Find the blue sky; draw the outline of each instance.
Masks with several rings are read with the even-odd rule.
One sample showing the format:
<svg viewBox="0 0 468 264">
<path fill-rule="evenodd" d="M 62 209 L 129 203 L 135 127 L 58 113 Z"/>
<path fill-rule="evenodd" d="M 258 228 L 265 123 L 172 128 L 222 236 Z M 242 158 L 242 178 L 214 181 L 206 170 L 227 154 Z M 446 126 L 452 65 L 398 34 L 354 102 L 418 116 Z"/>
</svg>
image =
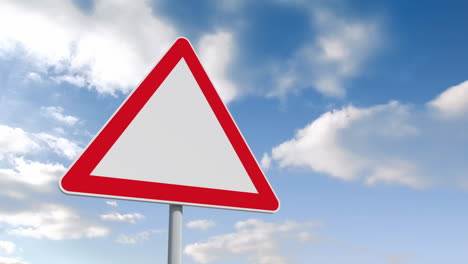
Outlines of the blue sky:
<svg viewBox="0 0 468 264">
<path fill-rule="evenodd" d="M 184 208 L 184 263 L 463 263 L 467 261 L 468 232 L 466 207 L 468 184 L 468 130 L 467 33 L 466 4 L 461 1 L 428 1 L 423 4 L 411 1 L 233 1 L 229 0 L 189 2 L 153 1 L 68 0 L 20 1 L 7 0 L 0 3 L 0 183 L 2 187 L 0 209 L 0 264 L 89 263 L 164 263 L 166 259 L 168 205 L 70 196 L 60 193 L 57 181 L 131 91 L 137 86 L 177 37 L 184 36 L 191 41 L 204 67 L 264 170 L 281 203 L 281 209 L 275 215 L 190 207 Z"/>
</svg>

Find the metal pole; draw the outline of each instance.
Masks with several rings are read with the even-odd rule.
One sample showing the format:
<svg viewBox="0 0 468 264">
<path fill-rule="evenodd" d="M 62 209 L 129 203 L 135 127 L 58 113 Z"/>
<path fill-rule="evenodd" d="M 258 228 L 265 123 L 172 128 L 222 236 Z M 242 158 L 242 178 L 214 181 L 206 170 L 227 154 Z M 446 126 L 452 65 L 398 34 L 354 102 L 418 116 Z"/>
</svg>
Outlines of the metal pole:
<svg viewBox="0 0 468 264">
<path fill-rule="evenodd" d="M 170 204 L 169 211 L 169 223 L 168 246 L 168 264 L 181 264 L 182 262 L 181 257 L 182 259 L 182 222 L 183 210 L 182 205 L 176 205 Z"/>
</svg>

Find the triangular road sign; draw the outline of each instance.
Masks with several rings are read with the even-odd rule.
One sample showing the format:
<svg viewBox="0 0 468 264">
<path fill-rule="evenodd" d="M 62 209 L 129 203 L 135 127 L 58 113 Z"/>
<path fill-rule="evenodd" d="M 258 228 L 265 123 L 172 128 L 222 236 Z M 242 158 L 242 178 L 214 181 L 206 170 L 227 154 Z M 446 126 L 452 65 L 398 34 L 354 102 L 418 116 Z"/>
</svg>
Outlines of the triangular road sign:
<svg viewBox="0 0 468 264">
<path fill-rule="evenodd" d="M 266 212 L 278 211 L 279 202 L 243 137 L 205 72 L 188 40 L 180 37 L 167 53 L 139 86 L 118 109 L 60 181 L 62 191 L 69 194 L 136 200 L 174 204 L 189 205 Z"/>
</svg>

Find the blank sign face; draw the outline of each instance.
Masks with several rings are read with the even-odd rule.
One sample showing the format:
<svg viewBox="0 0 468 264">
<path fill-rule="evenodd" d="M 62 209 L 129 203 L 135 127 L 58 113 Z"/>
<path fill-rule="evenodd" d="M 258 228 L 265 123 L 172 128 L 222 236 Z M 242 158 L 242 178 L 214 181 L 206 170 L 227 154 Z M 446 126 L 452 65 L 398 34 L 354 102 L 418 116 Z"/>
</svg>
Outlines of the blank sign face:
<svg viewBox="0 0 468 264">
<path fill-rule="evenodd" d="M 257 193 L 256 189 L 232 146 L 194 78 L 184 59 L 182 59 L 165 80 L 92 172 L 90 175 L 117 178 L 182 185 L 244 192 Z"/>
</svg>

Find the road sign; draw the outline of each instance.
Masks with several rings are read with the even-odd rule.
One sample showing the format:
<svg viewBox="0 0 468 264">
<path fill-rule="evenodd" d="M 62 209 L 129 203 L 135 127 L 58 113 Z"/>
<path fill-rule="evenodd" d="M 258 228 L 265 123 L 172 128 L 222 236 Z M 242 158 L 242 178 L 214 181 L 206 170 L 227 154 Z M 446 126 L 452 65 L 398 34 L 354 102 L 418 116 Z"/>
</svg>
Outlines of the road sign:
<svg viewBox="0 0 468 264">
<path fill-rule="evenodd" d="M 60 181 L 62 191 L 69 194 L 137 200 L 163 203 L 268 212 L 273 212 L 279 209 L 279 202 L 243 137 L 205 72 L 188 40 L 179 38 L 140 85 L 126 100 L 97 135 Z"/>
</svg>

